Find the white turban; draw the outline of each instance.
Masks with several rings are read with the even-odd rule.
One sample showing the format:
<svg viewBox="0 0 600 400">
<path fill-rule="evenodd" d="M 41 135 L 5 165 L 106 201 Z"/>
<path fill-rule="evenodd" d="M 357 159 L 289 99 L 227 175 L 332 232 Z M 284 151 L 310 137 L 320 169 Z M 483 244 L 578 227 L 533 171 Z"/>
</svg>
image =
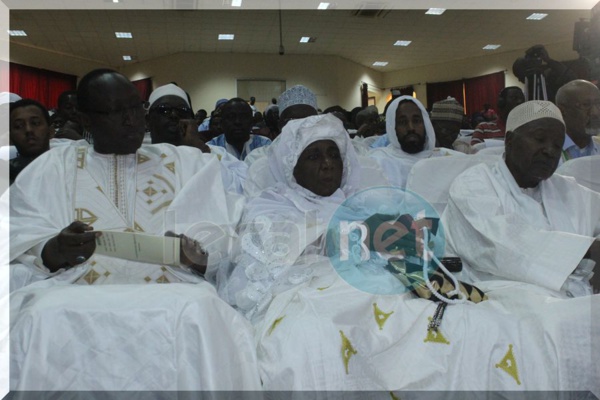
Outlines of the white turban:
<svg viewBox="0 0 600 400">
<path fill-rule="evenodd" d="M 187 95 L 185 91 L 176 85 L 169 83 L 171 84 L 164 85 L 157 88 L 152 92 L 149 98 L 149 107 L 151 107 L 155 101 L 164 96 L 173 95 L 182 98 L 190 108 L 190 106 Z"/>
<path fill-rule="evenodd" d="M 552 118 L 558 120 L 564 125 L 565 125 L 560 109 L 555 105 L 552 102 L 539 100 L 532 100 L 521 104 L 514 108 L 508 115 L 506 126 L 506 131 L 513 131 L 522 126 L 532 121 L 544 118 Z"/>
<path fill-rule="evenodd" d="M 312 107 L 317 111 L 317 102 L 315 94 L 307 88 L 301 85 L 296 85 L 282 93 L 279 97 L 278 101 L 280 116 L 285 110 L 285 109 L 293 105 L 302 104 L 308 105 Z"/>
</svg>

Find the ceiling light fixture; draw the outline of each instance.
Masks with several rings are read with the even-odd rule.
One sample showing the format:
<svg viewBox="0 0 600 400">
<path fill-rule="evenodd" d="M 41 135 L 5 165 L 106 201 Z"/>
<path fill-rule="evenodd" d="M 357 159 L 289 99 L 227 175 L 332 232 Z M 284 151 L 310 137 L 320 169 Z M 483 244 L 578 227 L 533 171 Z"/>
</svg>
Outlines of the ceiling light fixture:
<svg viewBox="0 0 600 400">
<path fill-rule="evenodd" d="M 310 37 L 301 37 L 300 42 L 301 43 L 308 43 L 310 39 Z"/>
<path fill-rule="evenodd" d="M 322 2 L 318 5 L 318 9 L 321 10 L 325 10 L 329 8 L 330 4 L 331 3 Z"/>
<path fill-rule="evenodd" d="M 542 13 L 534 13 L 532 14 L 525 19 L 529 20 L 541 20 L 545 18 L 548 14 Z"/>
<path fill-rule="evenodd" d="M 233 34 L 219 34 L 218 36 L 218 40 L 234 40 L 235 35 Z"/>
<path fill-rule="evenodd" d="M 22 30 L 8 30 L 9 35 L 12 36 L 27 36 L 26 32 Z"/>
<path fill-rule="evenodd" d="M 424 14 L 433 15 L 442 15 L 446 10 L 447 9 L 439 8 L 431 8 Z"/>
<path fill-rule="evenodd" d="M 372 64 L 374 66 L 386 66 L 388 63 L 389 62 L 381 61 L 377 61 Z"/>
<path fill-rule="evenodd" d="M 394 43 L 394 46 L 405 46 L 403 47 L 410 45 L 410 43 L 413 41 L 405 41 L 399 40 Z"/>
<path fill-rule="evenodd" d="M 495 50 L 502 46 L 498 44 L 489 44 L 485 46 L 482 48 L 485 50 Z"/>
<path fill-rule="evenodd" d="M 119 3 L 119 0 L 113 0 L 113 3 Z"/>
<path fill-rule="evenodd" d="M 242 0 L 232 0 L 231 2 L 231 6 L 234 7 L 241 7 L 242 3 Z"/>
<path fill-rule="evenodd" d="M 132 57 L 128 55 L 123 55 L 123 60 L 127 61 L 131 61 L 132 59 Z"/>
<path fill-rule="evenodd" d="M 128 32 L 115 32 L 115 36 L 118 38 L 132 38 L 132 33 Z"/>
</svg>

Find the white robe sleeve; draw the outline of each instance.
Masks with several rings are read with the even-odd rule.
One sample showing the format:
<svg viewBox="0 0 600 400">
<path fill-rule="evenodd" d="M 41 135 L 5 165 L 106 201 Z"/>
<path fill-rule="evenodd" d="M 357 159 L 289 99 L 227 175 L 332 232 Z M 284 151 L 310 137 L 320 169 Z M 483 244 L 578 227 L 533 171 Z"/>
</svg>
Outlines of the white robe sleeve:
<svg viewBox="0 0 600 400">
<path fill-rule="evenodd" d="M 472 269 L 508 279 L 530 283 L 559 291 L 569 276 L 575 269 L 595 239 L 590 236 L 549 229 L 541 229 L 528 223 L 523 213 L 506 211 L 506 202 L 510 195 L 508 191 L 498 193 L 498 185 L 492 184 L 490 175 L 471 173 L 472 169 L 456 180 L 450 190 L 450 196 L 443 220 L 450 249 L 462 258 Z M 575 205 L 571 210 L 577 211 Z"/>
</svg>

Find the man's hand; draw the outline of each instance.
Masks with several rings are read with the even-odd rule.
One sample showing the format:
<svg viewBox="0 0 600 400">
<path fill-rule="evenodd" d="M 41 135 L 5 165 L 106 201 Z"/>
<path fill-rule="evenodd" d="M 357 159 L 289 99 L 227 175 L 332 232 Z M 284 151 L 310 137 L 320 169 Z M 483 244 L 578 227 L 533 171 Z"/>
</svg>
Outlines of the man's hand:
<svg viewBox="0 0 600 400">
<path fill-rule="evenodd" d="M 206 271 L 208 260 L 208 252 L 204 250 L 199 242 L 189 238 L 183 234 L 178 235 L 171 231 L 167 231 L 164 236 L 173 237 L 180 237 L 180 264 L 190 269 L 195 274 L 203 276 Z"/>
<path fill-rule="evenodd" d="M 80 221 L 75 221 L 65 228 L 56 236 L 47 242 L 42 252 L 42 258 L 44 265 L 54 272 L 61 268 L 68 268 L 83 263 L 93 255 L 96 245 L 96 238 L 100 236 L 101 232 L 94 232 L 93 227 Z"/>
<path fill-rule="evenodd" d="M 180 119 L 179 124 L 182 134 L 182 142 L 183 144 L 191 147 L 195 147 L 199 149 L 204 153 L 211 153 L 210 148 L 202 139 L 198 133 L 198 122 L 194 119 Z"/>
</svg>

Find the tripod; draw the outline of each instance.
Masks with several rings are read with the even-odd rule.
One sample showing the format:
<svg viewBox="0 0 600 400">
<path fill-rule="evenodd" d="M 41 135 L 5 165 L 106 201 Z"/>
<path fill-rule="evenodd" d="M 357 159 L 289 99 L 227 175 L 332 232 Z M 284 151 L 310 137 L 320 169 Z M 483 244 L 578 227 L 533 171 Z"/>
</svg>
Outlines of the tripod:
<svg viewBox="0 0 600 400">
<path fill-rule="evenodd" d="M 541 72 L 537 72 L 525 77 L 525 90 L 524 92 L 526 100 L 548 100 L 545 76 Z"/>
</svg>

